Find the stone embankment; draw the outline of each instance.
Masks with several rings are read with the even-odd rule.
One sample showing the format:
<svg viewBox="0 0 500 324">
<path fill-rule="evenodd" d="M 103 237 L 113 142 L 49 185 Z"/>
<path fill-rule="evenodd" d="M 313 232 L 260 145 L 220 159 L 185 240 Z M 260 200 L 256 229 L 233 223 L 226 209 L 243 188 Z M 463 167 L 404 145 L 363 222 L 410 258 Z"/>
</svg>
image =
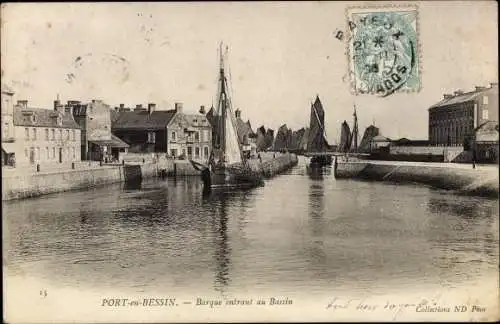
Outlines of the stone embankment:
<svg viewBox="0 0 500 324">
<path fill-rule="evenodd" d="M 77 167 L 55 170 L 45 170 L 41 168 L 39 172 L 31 170 L 12 169 L 2 173 L 2 200 L 9 200 L 36 197 L 47 194 L 75 190 L 92 188 L 103 185 L 121 182 L 138 182 L 144 179 L 162 176 L 170 177 L 174 176 L 179 177 L 191 175 L 200 175 L 199 171 L 194 169 L 189 161 L 181 161 L 163 158 L 141 159 L 143 161 L 129 161 L 124 164 L 107 164 L 101 165 L 94 163 L 78 163 Z M 262 162 L 258 159 L 249 161 L 253 168 L 262 172 L 265 177 L 276 175 L 297 164 L 297 158 L 295 154 L 264 153 Z"/>
<path fill-rule="evenodd" d="M 464 194 L 499 198 L 499 171 L 498 166 L 492 165 L 482 165 L 478 166 L 474 169 L 469 165 L 446 163 L 414 163 L 370 161 L 356 161 L 354 162 L 338 162 L 334 168 L 334 174 L 337 179 L 347 178 L 374 181 L 383 181 L 403 183 L 418 183 L 441 189 L 452 190 Z"/>
</svg>

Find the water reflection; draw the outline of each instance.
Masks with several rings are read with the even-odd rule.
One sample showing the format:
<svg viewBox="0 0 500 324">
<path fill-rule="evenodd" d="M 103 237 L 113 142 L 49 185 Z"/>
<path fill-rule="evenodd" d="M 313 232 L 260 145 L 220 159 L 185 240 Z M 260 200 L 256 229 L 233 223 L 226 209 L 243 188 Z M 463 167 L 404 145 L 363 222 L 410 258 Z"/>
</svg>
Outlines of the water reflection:
<svg viewBox="0 0 500 324">
<path fill-rule="evenodd" d="M 310 257 L 314 263 L 323 264 L 325 263 L 326 257 L 324 246 L 324 238 L 325 222 L 324 218 L 325 204 L 325 183 L 322 181 L 311 181 L 309 184 L 309 195 L 308 193 L 309 201 L 308 205 L 309 207 L 309 218 L 308 222 L 311 229 L 312 239 L 310 246 Z M 321 171 L 321 177 L 323 177 L 323 173 Z"/>
</svg>

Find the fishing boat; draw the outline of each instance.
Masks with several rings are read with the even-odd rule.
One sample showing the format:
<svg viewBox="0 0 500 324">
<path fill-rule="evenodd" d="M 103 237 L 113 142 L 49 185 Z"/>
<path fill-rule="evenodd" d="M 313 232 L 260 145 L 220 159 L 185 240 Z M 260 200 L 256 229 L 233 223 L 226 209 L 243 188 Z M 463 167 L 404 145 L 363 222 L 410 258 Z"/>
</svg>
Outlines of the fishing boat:
<svg viewBox="0 0 500 324">
<path fill-rule="evenodd" d="M 215 136 L 214 147 L 210 155 L 207 165 L 190 159 L 192 166 L 200 171 L 205 190 L 223 188 L 250 188 L 260 186 L 264 184 L 263 177 L 261 173 L 251 168 L 246 157 L 242 152 L 242 149 L 238 139 L 236 118 L 232 108 L 231 88 L 226 77 L 225 63 L 227 60 L 228 47 L 223 55 L 221 43 L 219 51 L 220 59 L 217 100 L 217 106 L 215 114 Z"/>
<path fill-rule="evenodd" d="M 330 147 L 326 138 L 324 119 L 324 110 L 321 102 L 318 95 L 311 107 L 310 123 L 307 146 L 305 155 L 311 157 L 310 163 L 310 167 L 320 167 L 327 166 L 332 164 L 332 154 L 328 152 Z"/>
</svg>

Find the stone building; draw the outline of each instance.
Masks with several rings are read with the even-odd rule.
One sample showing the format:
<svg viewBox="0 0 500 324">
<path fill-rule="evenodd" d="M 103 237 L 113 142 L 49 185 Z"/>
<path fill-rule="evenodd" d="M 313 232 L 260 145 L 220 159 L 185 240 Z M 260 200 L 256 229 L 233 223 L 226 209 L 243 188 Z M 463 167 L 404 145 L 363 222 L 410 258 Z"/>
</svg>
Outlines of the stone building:
<svg viewBox="0 0 500 324">
<path fill-rule="evenodd" d="M 196 160 L 208 161 L 212 147 L 212 126 L 209 122 L 206 116 L 202 114 L 187 114 L 183 112 L 183 103 L 175 103 L 175 113 L 171 120 L 167 123 L 167 146 L 169 155 L 173 157 L 179 157 Z M 199 110 L 204 111 L 204 106 Z"/>
<path fill-rule="evenodd" d="M 238 137 L 239 141 L 242 146 L 242 151 L 247 157 L 255 155 L 257 151 L 257 135 L 252 129 L 250 121 L 248 119 L 245 123 L 241 117 L 241 110 L 237 109 L 235 112 L 236 122 Z"/>
<path fill-rule="evenodd" d="M 169 110 L 156 110 L 156 105 L 150 103 L 147 109 L 138 104 L 133 111 L 123 106 L 115 108 L 115 112 L 111 114 L 112 121 L 112 132 L 122 140 L 130 145 L 129 152 L 138 153 L 166 153 L 171 156 L 204 160 L 208 158 L 211 151 L 212 143 L 211 126 L 206 117 L 201 114 L 185 114 L 183 110 L 183 103 L 175 103 L 175 109 Z"/>
<path fill-rule="evenodd" d="M 14 107 L 14 113 L 13 117 L 15 149 L 13 153 L 15 154 L 16 166 L 28 166 L 37 164 L 46 165 L 61 164 L 67 162 L 81 161 L 81 129 L 70 113 L 66 113 L 62 106 L 56 106 L 53 110 L 28 107 L 28 100 L 19 100 Z"/>
<path fill-rule="evenodd" d="M 429 124 L 428 128 L 429 138 L 430 145 L 462 146 L 466 141 L 474 136 L 474 129 L 488 121 L 494 121 L 498 122 L 498 83 L 493 83 L 488 87 L 477 86 L 474 90 L 469 92 L 455 91 L 454 94 L 444 94 L 442 100 L 429 108 Z"/>
<path fill-rule="evenodd" d="M 1 93 L 1 121 L 2 135 L 1 139 L 2 145 L 2 166 L 7 165 L 11 166 L 15 166 L 15 153 L 16 149 L 15 144 L 14 113 L 14 108 L 13 99 L 14 91 L 4 84 L 2 84 Z"/>
<path fill-rule="evenodd" d="M 66 112 L 72 114 L 75 120 L 81 126 L 81 153 L 82 159 L 91 160 L 108 161 L 119 160 L 120 153 L 126 153 L 129 145 L 112 134 L 111 129 L 111 107 L 100 100 L 93 100 L 89 103 L 83 103 L 74 101 L 68 101 L 64 108 Z M 53 106 L 61 105 L 60 100 L 55 100 Z"/>
</svg>

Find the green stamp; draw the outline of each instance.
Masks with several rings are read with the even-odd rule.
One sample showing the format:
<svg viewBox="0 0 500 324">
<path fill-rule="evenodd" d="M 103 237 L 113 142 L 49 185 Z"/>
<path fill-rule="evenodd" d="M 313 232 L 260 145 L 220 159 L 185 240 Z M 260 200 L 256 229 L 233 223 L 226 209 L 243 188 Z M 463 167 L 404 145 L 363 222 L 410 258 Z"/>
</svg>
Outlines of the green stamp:
<svg viewBox="0 0 500 324">
<path fill-rule="evenodd" d="M 397 92 L 412 92 L 420 90 L 420 68 L 418 34 L 418 12 L 416 7 L 401 8 L 397 7 L 364 8 L 348 8 L 349 39 L 348 44 L 348 55 L 353 89 L 356 94 L 374 94 L 384 97 Z"/>
</svg>

